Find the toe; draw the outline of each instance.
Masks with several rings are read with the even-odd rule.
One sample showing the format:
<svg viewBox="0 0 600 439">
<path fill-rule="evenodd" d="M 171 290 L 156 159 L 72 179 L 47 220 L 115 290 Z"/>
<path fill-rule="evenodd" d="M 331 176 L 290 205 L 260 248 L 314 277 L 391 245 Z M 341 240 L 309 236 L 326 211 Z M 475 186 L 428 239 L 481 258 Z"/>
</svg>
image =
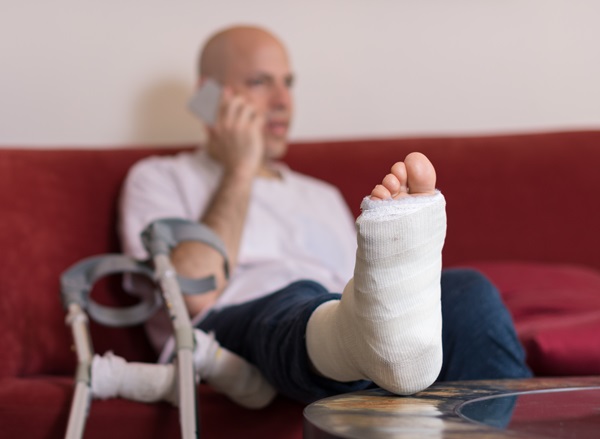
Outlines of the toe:
<svg viewBox="0 0 600 439">
<path fill-rule="evenodd" d="M 382 184 L 375 186 L 371 193 L 371 199 L 376 200 L 383 200 L 391 198 L 391 194 L 389 190 L 384 186 Z"/>
<path fill-rule="evenodd" d="M 401 183 L 397 177 L 393 174 L 387 174 L 382 181 L 381 185 L 382 185 L 391 193 L 391 197 L 395 197 L 401 190 Z"/>
<path fill-rule="evenodd" d="M 413 195 L 417 195 L 421 194 L 426 195 L 435 194 L 436 175 L 434 167 L 426 156 L 420 153 L 411 153 L 406 158 L 404 162 L 406 167 L 407 183 L 409 189 L 409 193 Z"/>
<path fill-rule="evenodd" d="M 397 162 L 392 166 L 391 171 L 392 175 L 394 176 L 398 183 L 397 189 L 393 193 L 393 198 L 398 198 L 408 194 L 407 179 L 407 172 L 405 164 L 402 162 Z"/>
</svg>

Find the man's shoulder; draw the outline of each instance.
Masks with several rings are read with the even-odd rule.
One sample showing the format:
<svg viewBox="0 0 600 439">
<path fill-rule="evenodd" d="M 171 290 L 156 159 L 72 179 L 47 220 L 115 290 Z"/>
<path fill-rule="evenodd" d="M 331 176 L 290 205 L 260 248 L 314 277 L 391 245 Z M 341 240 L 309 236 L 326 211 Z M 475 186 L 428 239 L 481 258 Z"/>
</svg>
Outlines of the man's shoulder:
<svg viewBox="0 0 600 439">
<path fill-rule="evenodd" d="M 144 176 L 154 176 L 172 174 L 185 173 L 186 169 L 190 169 L 198 165 L 204 161 L 204 157 L 203 150 L 199 149 L 192 149 L 194 150 L 175 151 L 171 153 L 156 155 L 150 155 L 139 160 L 131 167 L 128 173 L 128 178 L 141 178 Z"/>
<path fill-rule="evenodd" d="M 149 155 L 139 160 L 133 165 L 131 169 L 143 169 L 162 168 L 172 166 L 177 166 L 197 159 L 200 152 L 199 148 L 193 150 L 173 151 L 172 153 Z"/>
<path fill-rule="evenodd" d="M 288 168 L 287 172 L 289 172 L 290 177 L 298 182 L 298 183 L 317 188 L 337 191 L 337 187 L 328 182 L 313 176 L 293 170 Z"/>
<path fill-rule="evenodd" d="M 313 176 L 295 171 L 288 168 L 287 170 L 290 181 L 296 186 L 308 191 L 324 195 L 328 194 L 329 196 L 340 197 L 341 193 L 336 186 L 328 182 Z"/>
</svg>

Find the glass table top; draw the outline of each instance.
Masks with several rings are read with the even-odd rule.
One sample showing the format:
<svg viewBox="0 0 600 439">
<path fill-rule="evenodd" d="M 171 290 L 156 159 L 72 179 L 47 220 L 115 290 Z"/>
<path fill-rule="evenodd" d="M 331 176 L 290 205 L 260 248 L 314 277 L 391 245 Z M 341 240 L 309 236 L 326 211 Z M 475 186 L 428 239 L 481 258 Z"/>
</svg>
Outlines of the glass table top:
<svg viewBox="0 0 600 439">
<path fill-rule="evenodd" d="M 456 409 L 458 414 L 466 420 L 502 429 L 550 438 L 585 438 L 600 437 L 600 387 L 589 387 L 587 388 L 570 388 L 524 392 L 478 398 L 464 403 Z"/>
</svg>

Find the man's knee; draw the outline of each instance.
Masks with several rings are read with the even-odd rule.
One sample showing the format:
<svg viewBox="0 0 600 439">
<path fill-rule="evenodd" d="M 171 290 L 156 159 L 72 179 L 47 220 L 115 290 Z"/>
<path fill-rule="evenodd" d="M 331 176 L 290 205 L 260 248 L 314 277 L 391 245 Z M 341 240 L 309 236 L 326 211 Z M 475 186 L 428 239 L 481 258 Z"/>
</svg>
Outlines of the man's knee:
<svg viewBox="0 0 600 439">
<path fill-rule="evenodd" d="M 512 319 L 495 286 L 481 273 L 472 269 L 451 269 L 443 272 L 441 281 L 442 291 L 442 310 L 445 326 L 451 325 L 457 328 L 463 328 L 466 332 L 466 336 L 471 330 L 492 326 L 502 326 L 507 325 L 512 328 Z"/>
<path fill-rule="evenodd" d="M 497 289 L 484 275 L 474 270 L 456 269 L 445 271 L 442 276 L 442 300 L 444 364 L 439 379 L 446 380 L 506 378 L 527 377 L 531 375 L 525 363 L 524 353 L 518 339 L 510 313 L 504 304 Z"/>
<path fill-rule="evenodd" d="M 442 300 L 448 300 L 459 301 L 492 302 L 501 301 L 500 296 L 496 288 L 486 276 L 477 270 L 465 268 L 443 270 L 441 278 L 442 296 Z"/>
</svg>

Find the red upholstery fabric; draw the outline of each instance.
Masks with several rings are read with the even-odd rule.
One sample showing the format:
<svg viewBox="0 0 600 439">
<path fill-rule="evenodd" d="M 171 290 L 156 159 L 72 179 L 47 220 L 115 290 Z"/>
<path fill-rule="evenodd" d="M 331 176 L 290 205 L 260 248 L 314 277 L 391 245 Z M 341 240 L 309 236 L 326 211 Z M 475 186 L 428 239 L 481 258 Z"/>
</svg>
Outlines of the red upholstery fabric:
<svg viewBox="0 0 600 439">
<path fill-rule="evenodd" d="M 437 167 L 439 185 L 448 200 L 449 229 L 444 254 L 445 265 L 512 261 L 513 265 L 481 266 L 501 289 L 527 347 L 530 360 L 538 374 L 597 373 L 599 337 L 592 334 L 596 323 L 600 236 L 596 229 L 600 221 L 597 169 L 600 162 L 600 131 L 505 136 L 369 140 L 294 144 L 287 159 L 293 168 L 337 184 L 356 215 L 360 201 L 388 170 L 392 162 L 417 149 L 427 154 Z M 3 252 L 0 261 L 0 423 L 3 437 L 63 438 L 73 388 L 72 379 L 76 362 L 59 297 L 59 276 L 69 266 L 87 256 L 119 251 L 116 227 L 117 196 L 128 167 L 143 156 L 174 151 L 152 148 L 113 150 L 0 150 L 0 241 Z M 245 411 L 202 385 L 200 407 L 204 438 L 301 438 L 301 405 L 282 399 L 262 411 Z M 178 437 L 177 411 L 165 404 L 145 405 L 127 401 L 113 400 L 93 403 L 85 437 Z M 131 360 L 152 361 L 156 360 L 141 328 L 113 329 L 92 324 L 93 343 L 99 353 L 110 349 Z M 131 299 L 120 291 L 118 279 L 110 279 L 93 290 L 94 299 L 105 304 L 129 304 Z M 545 264 L 536 268 L 521 263 Z"/>
<path fill-rule="evenodd" d="M 14 378 L 0 379 L 0 416 L 3 438 L 23 438 L 32 439 L 63 438 L 66 430 L 74 382 L 71 377 L 37 376 L 33 378 Z M 213 438 L 300 438 L 302 434 L 302 406 L 284 398 L 277 399 L 268 407 L 259 412 L 242 408 L 203 385 L 200 394 L 200 437 Z M 132 438 L 158 439 L 179 437 L 179 414 L 176 408 L 167 403 L 145 404 L 118 399 L 103 401 L 93 401 L 86 427 L 85 439 Z"/>
<path fill-rule="evenodd" d="M 587 375 L 600 375 L 600 271 L 579 266 L 529 263 L 473 263 L 468 265 L 480 270 L 488 276 L 500 290 L 504 300 L 511 312 L 515 321 L 518 334 L 528 353 L 528 362 L 536 375 L 554 376 Z"/>
<path fill-rule="evenodd" d="M 287 160 L 294 168 L 331 182 L 341 188 L 350 207 L 358 215 L 360 201 L 389 169 L 393 161 L 403 159 L 410 151 L 424 152 L 436 167 L 438 185 L 447 199 L 448 233 L 444 250 L 444 263 L 450 265 L 476 260 L 520 260 L 542 262 L 569 262 L 600 268 L 600 233 L 594 233 L 600 223 L 598 196 L 599 188 L 598 168 L 600 164 L 600 131 L 473 137 L 394 139 L 331 142 L 325 145 L 316 143 L 298 144 L 291 148 Z"/>
<path fill-rule="evenodd" d="M 59 275 L 68 267 L 86 256 L 119 251 L 116 229 L 117 198 L 126 170 L 138 159 L 148 154 L 148 150 L 88 151 L 74 151 L 2 150 L 0 154 L 0 205 L 3 206 L 1 239 L 3 250 L 0 285 L 3 296 L 0 311 L 0 335 L 2 350 L 0 365 L 0 376 L 26 376 L 38 374 L 71 374 L 75 359 L 71 350 L 70 331 L 65 325 L 59 294 Z M 150 359 L 152 353 L 148 345 L 139 341 L 144 339 L 142 328 L 116 330 L 94 325 L 93 332 L 96 348 L 101 352 L 110 348 L 133 359 Z M 120 303 L 125 297 L 119 290 L 93 292 L 104 303 Z"/>
</svg>

